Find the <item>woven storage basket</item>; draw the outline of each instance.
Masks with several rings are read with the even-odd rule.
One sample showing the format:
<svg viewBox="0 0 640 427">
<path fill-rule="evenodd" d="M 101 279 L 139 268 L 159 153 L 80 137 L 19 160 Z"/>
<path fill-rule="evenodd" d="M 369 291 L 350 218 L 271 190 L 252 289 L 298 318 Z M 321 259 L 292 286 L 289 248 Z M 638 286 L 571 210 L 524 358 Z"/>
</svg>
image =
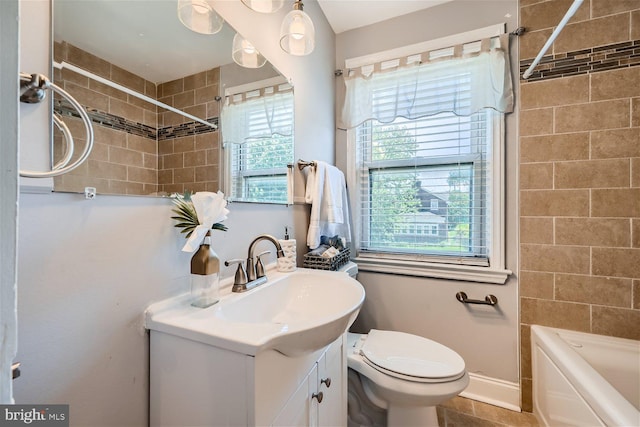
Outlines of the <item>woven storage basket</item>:
<svg viewBox="0 0 640 427">
<path fill-rule="evenodd" d="M 308 253 L 304 255 L 303 267 L 307 268 L 316 269 L 336 271 L 337 270 L 348 262 L 350 258 L 350 252 L 349 248 L 346 248 L 333 257 L 329 258 L 313 255 L 308 254 Z"/>
</svg>

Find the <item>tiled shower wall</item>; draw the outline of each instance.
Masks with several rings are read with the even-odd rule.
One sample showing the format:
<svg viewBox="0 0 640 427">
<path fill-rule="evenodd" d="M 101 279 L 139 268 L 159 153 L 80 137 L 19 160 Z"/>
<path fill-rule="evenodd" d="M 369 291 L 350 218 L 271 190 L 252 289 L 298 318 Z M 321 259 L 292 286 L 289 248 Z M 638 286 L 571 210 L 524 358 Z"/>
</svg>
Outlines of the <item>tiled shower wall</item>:
<svg viewBox="0 0 640 427">
<path fill-rule="evenodd" d="M 158 121 L 159 174 L 158 176 L 159 190 L 168 193 L 190 191 L 217 191 L 219 187 L 219 132 L 211 128 L 176 113 L 159 108 Z M 220 104 L 219 97 L 220 68 L 213 69 L 158 85 L 158 95 L 159 101 L 204 120 L 217 124 Z"/>
<path fill-rule="evenodd" d="M 54 184 L 56 191 L 82 192 L 86 186 L 94 187 L 101 194 L 128 194 L 143 195 L 190 191 L 218 191 L 218 131 L 190 120 L 103 84 L 65 69 L 55 71 L 53 80 L 86 107 L 94 128 L 94 148 L 87 161 L 74 171 L 56 178 Z M 203 119 L 218 124 L 218 105 L 219 69 L 214 69 L 166 83 L 157 85 L 63 41 L 54 45 L 54 59 L 58 62 L 65 61 L 140 93 Z M 70 128 L 78 147 L 84 147 L 84 127 L 71 106 L 64 104 L 55 107 Z M 57 159 L 61 154 L 61 140 L 59 132 L 55 132 L 56 137 L 55 150 Z"/>
<path fill-rule="evenodd" d="M 627 338 L 640 339 L 640 0 L 585 0 L 558 38 L 530 80 L 520 80 L 520 254 L 521 350 L 521 378 L 524 410 L 530 411 L 532 379 L 530 352 L 530 325 L 537 324 Z M 573 0 L 520 0 L 520 19 L 527 32 L 519 38 L 521 74 L 531 62 L 571 4 Z"/>
</svg>

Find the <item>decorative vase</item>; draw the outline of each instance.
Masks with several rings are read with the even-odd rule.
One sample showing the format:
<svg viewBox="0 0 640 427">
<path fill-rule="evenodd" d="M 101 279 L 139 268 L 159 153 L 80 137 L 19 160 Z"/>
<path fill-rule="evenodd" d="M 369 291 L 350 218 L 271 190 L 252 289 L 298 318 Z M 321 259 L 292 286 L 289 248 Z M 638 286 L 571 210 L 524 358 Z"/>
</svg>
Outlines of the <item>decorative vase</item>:
<svg viewBox="0 0 640 427">
<path fill-rule="evenodd" d="M 191 305 L 195 307 L 204 308 L 211 306 L 219 301 L 219 283 L 220 261 L 217 255 L 211 247 L 210 240 L 210 232 L 207 232 L 203 242 L 191 258 L 191 294 L 192 300 Z"/>
</svg>

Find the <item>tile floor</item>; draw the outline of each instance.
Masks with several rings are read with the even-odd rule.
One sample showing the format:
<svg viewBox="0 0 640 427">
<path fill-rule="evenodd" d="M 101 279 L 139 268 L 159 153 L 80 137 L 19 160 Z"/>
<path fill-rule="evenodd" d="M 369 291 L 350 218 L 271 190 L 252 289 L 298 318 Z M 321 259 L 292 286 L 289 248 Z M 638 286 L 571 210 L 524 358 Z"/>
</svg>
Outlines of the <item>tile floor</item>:
<svg viewBox="0 0 640 427">
<path fill-rule="evenodd" d="M 517 412 L 473 400 L 460 397 L 456 397 L 437 407 L 439 422 L 441 427 L 489 427 L 493 426 L 500 427 L 538 427 L 539 425 L 534 415 L 527 412 Z"/>
</svg>

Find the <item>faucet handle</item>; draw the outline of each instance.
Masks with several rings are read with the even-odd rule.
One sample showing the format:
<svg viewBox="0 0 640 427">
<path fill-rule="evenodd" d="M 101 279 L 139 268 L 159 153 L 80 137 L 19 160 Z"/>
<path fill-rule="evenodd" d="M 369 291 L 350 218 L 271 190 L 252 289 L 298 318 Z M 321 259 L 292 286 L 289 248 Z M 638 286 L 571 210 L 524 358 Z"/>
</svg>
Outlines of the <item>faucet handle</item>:
<svg viewBox="0 0 640 427">
<path fill-rule="evenodd" d="M 234 285 L 246 285 L 248 282 L 246 270 L 244 264 L 243 265 L 244 260 L 240 259 L 233 259 L 231 260 L 225 261 L 225 266 L 229 266 L 233 264 L 238 264 L 237 271 L 236 269 L 234 280 Z"/>
<path fill-rule="evenodd" d="M 256 278 L 264 277 L 265 275 L 264 266 L 261 259 L 261 256 L 271 253 L 271 251 L 264 251 L 256 256 L 256 264 L 255 268 L 256 272 Z"/>
</svg>

